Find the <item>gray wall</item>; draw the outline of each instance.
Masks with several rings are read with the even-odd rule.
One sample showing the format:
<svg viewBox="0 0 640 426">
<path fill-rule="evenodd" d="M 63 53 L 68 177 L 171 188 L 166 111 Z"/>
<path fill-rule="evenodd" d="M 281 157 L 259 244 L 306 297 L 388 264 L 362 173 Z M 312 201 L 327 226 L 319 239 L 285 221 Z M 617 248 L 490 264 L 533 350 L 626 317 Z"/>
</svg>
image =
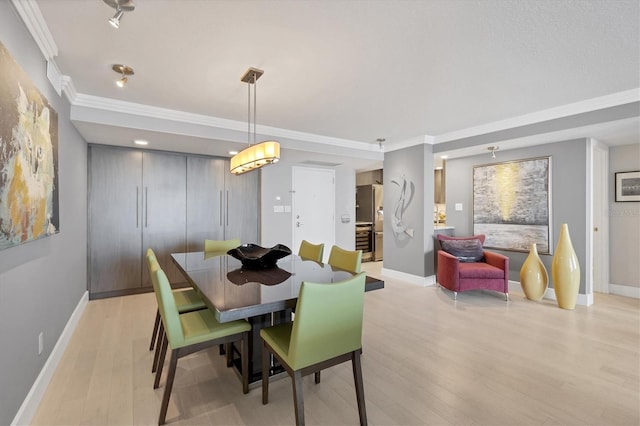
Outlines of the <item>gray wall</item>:
<svg viewBox="0 0 640 426">
<path fill-rule="evenodd" d="M 433 247 L 433 220 L 434 178 L 432 166 L 424 167 L 433 164 L 432 145 L 420 145 L 385 153 L 384 166 L 384 210 L 385 214 L 384 225 L 384 268 L 421 277 L 434 276 Z M 401 192 L 400 186 L 392 181 L 404 176 L 408 184 L 413 183 L 413 198 L 409 201 L 410 192 L 408 187 L 406 194 L 408 204 L 402 218 L 403 222 L 415 230 L 413 239 L 405 234 L 396 235 L 393 231 L 391 223 L 396 210 Z"/>
<path fill-rule="evenodd" d="M 585 295 L 585 280 L 586 250 L 587 202 L 585 186 L 587 179 L 587 162 L 588 140 L 580 139 L 519 149 L 497 151 L 497 159 L 492 159 L 489 154 L 447 160 L 446 199 L 447 224 L 455 227 L 455 235 L 460 236 L 471 235 L 473 231 L 473 166 L 490 164 L 513 160 L 547 156 L 551 156 L 551 187 L 552 199 L 551 204 L 552 238 L 551 248 L 555 250 L 561 224 L 567 223 L 574 249 L 581 267 L 580 293 Z M 519 281 L 519 272 L 528 253 L 495 250 L 510 258 L 510 280 Z M 552 255 L 539 255 L 551 276 Z M 455 203 L 463 203 L 463 211 L 455 211 Z"/>
<path fill-rule="evenodd" d="M 0 352 L 0 424 L 9 424 L 13 419 L 51 352 L 63 329 L 86 289 L 86 250 L 87 240 L 86 229 L 87 195 L 86 144 L 69 122 L 69 103 L 56 94 L 46 77 L 46 64 L 42 55 L 9 1 L 1 1 L 0 6 L 0 40 L 58 113 L 59 127 L 59 193 L 60 234 L 0 251 L 0 341 L 2 345 Z M 44 352 L 38 356 L 38 335 L 42 331 L 44 335 Z"/>
<path fill-rule="evenodd" d="M 640 264 L 638 255 L 640 251 L 640 202 L 615 202 L 615 172 L 634 171 L 640 171 L 640 143 L 614 147 L 609 150 L 609 214 L 610 283 L 618 285 L 640 288 Z"/>
</svg>

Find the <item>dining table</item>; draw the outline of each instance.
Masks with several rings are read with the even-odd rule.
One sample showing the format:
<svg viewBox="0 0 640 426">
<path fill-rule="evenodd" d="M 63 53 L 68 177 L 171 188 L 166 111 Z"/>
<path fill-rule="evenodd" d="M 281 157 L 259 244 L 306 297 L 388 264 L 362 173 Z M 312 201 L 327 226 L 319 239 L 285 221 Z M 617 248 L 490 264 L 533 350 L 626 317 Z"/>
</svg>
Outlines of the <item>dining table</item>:
<svg viewBox="0 0 640 426">
<path fill-rule="evenodd" d="M 292 320 L 292 313 L 295 308 L 299 290 L 304 281 L 329 284 L 347 279 L 356 274 L 352 272 L 339 269 L 327 264 L 305 259 L 293 254 L 278 260 L 274 267 L 251 269 L 244 267 L 241 261 L 223 252 L 214 253 L 200 252 L 171 253 L 172 260 L 189 284 L 199 293 L 218 321 L 222 323 L 242 319 L 248 320 L 252 327 L 248 346 L 249 368 L 249 383 L 261 380 L 261 353 L 262 345 L 259 333 L 261 328 Z M 365 292 L 384 288 L 384 281 L 374 277 L 366 276 Z M 234 345 L 234 366 L 240 372 L 239 352 Z M 278 374 L 281 370 L 277 365 L 273 365 L 269 374 Z"/>
</svg>

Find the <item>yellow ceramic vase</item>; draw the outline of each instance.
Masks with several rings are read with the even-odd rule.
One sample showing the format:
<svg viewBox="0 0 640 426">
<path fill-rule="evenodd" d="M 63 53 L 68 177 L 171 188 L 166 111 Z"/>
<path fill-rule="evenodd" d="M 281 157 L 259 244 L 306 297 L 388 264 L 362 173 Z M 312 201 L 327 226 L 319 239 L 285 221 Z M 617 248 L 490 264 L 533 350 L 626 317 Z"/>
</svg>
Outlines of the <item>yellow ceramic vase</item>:
<svg viewBox="0 0 640 426">
<path fill-rule="evenodd" d="M 520 273 L 520 283 L 527 299 L 537 301 L 542 299 L 548 287 L 548 276 L 547 271 L 537 252 L 537 245 L 532 242 L 529 254 L 522 266 Z"/>
<path fill-rule="evenodd" d="M 560 234 L 552 262 L 552 278 L 558 306 L 564 309 L 574 309 L 578 294 L 580 282 L 580 268 L 577 257 L 572 245 L 567 224 L 562 224 Z"/>
</svg>

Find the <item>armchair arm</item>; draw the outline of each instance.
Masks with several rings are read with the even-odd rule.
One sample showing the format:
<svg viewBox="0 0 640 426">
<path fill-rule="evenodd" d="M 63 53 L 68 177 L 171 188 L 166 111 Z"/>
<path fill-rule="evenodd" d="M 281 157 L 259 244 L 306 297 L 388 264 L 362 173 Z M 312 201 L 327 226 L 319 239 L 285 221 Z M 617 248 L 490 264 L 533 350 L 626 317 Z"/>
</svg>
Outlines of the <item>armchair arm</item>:
<svg viewBox="0 0 640 426">
<path fill-rule="evenodd" d="M 491 265 L 500 269 L 504 271 L 504 292 L 507 293 L 508 291 L 509 269 L 509 257 L 505 256 L 498 253 L 488 251 L 484 251 L 485 260 L 487 264 Z"/>
<path fill-rule="evenodd" d="M 459 285 L 459 275 L 458 271 L 459 267 L 459 259 L 452 255 L 442 250 L 437 252 L 437 263 L 438 267 L 437 274 L 437 279 L 439 284 L 448 289 L 454 291 L 458 291 Z"/>
<path fill-rule="evenodd" d="M 483 251 L 486 262 L 487 263 L 493 266 L 508 272 L 509 264 L 509 258 L 503 255 L 493 252 L 487 251 Z"/>
</svg>

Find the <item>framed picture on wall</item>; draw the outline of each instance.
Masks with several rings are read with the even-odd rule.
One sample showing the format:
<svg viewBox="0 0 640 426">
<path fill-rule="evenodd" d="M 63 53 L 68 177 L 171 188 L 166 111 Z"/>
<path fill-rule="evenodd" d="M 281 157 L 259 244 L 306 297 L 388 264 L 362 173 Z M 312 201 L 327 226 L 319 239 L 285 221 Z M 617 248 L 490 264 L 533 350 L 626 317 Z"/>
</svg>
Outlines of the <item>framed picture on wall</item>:
<svg viewBox="0 0 640 426">
<path fill-rule="evenodd" d="M 486 235 L 484 247 L 504 250 L 528 252 L 532 243 L 536 243 L 540 254 L 550 254 L 551 229 L 551 157 L 536 158 L 505 162 L 474 167 L 473 176 L 473 233 Z"/>
<path fill-rule="evenodd" d="M 45 237 L 59 232 L 58 179 L 58 117 L 56 111 L 14 59 L 4 45 L 0 42 L 0 250 Z"/>
<path fill-rule="evenodd" d="M 640 171 L 631 171 L 629 172 L 619 172 L 615 173 L 615 202 L 640 202 Z"/>
</svg>

